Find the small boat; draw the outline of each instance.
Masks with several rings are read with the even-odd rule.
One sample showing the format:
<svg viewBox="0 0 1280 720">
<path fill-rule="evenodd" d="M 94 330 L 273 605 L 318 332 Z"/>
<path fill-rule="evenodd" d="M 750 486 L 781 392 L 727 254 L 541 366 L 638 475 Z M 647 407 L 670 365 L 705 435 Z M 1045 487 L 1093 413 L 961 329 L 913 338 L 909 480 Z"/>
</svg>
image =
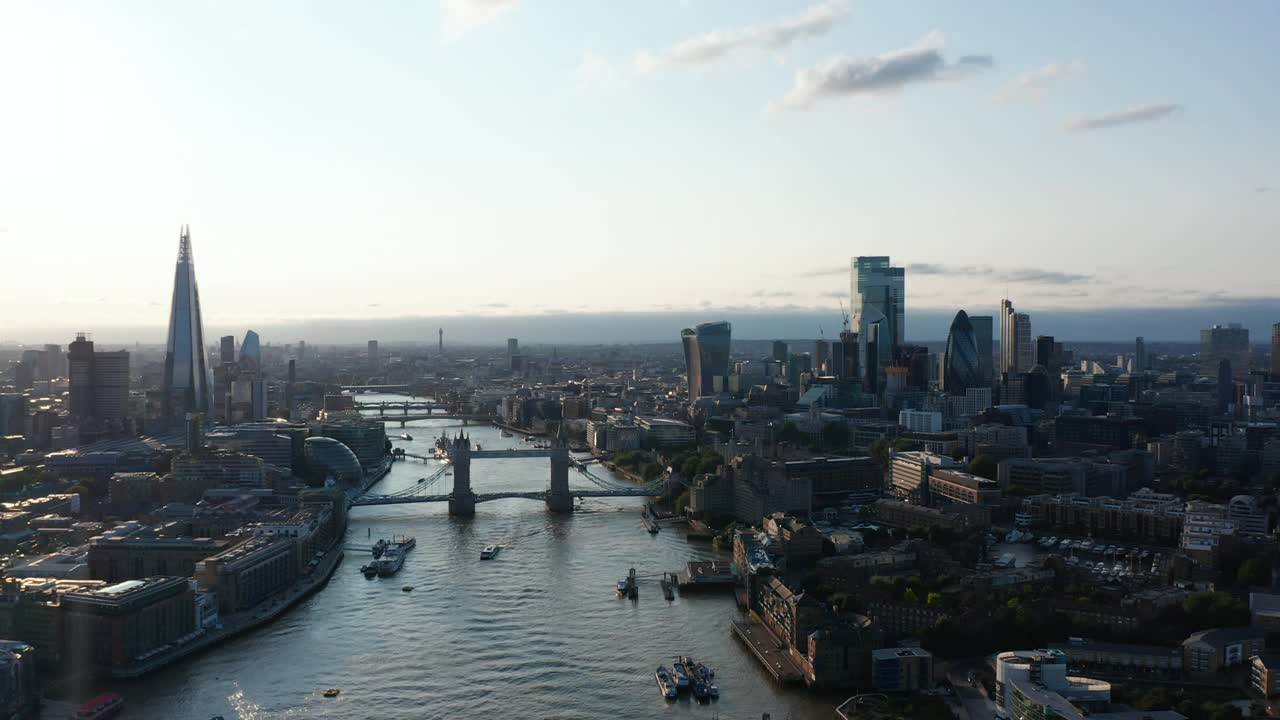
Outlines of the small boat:
<svg viewBox="0 0 1280 720">
<path fill-rule="evenodd" d="M 512 433 L 507 430 L 504 429 L 500 431 L 500 436 L 506 438 L 512 437 Z"/>
<path fill-rule="evenodd" d="M 386 539 L 381 539 L 373 545 L 371 550 L 372 556 L 375 560 L 381 557 L 388 544 Z"/>
<path fill-rule="evenodd" d="M 414 590 L 414 586 L 410 585 L 406 585 L 402 587 L 402 591 L 408 593 L 406 592 L 411 592 Z"/>
<path fill-rule="evenodd" d="M 376 576 L 378 572 L 377 566 L 373 564 L 361 566 L 360 570 L 365 578 L 372 578 Z"/>
<path fill-rule="evenodd" d="M 482 451 L 482 446 L 478 443 L 476 443 L 474 449 L 476 452 Z"/>
<path fill-rule="evenodd" d="M 341 690 L 337 688 L 328 688 L 323 693 L 324 698 L 335 698 L 340 694 Z"/>
<path fill-rule="evenodd" d="M 655 679 L 662 695 L 668 700 L 673 700 L 677 698 L 678 692 L 675 682 L 670 672 L 665 666 L 659 665 L 655 672 Z"/>
<path fill-rule="evenodd" d="M 483 560 L 489 560 L 495 558 L 501 549 L 501 546 L 495 545 L 488 545 L 481 550 L 480 557 Z"/>
<path fill-rule="evenodd" d="M 74 715 L 75 720 L 105 720 L 116 716 L 123 709 L 124 699 L 119 694 L 108 692 L 99 695 L 81 705 Z"/>
<path fill-rule="evenodd" d="M 414 440 L 410 434 L 406 433 L 401 433 L 399 436 L 401 440 L 410 441 Z"/>
<path fill-rule="evenodd" d="M 616 586 L 616 590 L 617 594 L 621 597 L 625 597 L 628 592 L 628 584 L 625 578 L 618 581 Z"/>
<path fill-rule="evenodd" d="M 673 668 L 676 684 L 678 690 L 687 690 L 690 686 L 690 677 L 683 663 L 677 660 L 673 664 Z"/>
</svg>

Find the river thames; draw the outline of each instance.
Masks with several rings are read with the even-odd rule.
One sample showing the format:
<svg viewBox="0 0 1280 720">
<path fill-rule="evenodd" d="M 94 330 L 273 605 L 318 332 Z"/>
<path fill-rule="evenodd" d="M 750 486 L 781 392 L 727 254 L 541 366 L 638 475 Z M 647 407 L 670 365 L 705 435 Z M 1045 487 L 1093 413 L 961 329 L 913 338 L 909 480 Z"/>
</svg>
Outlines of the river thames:
<svg viewBox="0 0 1280 720">
<path fill-rule="evenodd" d="M 358 572 L 369 556 L 350 550 L 328 586 L 273 623 L 139 681 L 109 687 L 124 694 L 128 707 L 123 717 L 267 720 L 290 718 L 661 718 L 759 719 L 766 711 L 774 718 L 831 718 L 834 704 L 797 690 L 780 690 L 728 628 L 737 611 L 728 593 L 685 595 L 665 602 L 656 578 L 642 579 L 638 601 L 617 598 L 614 583 L 633 566 L 641 576 L 677 570 L 687 561 L 730 557 L 706 544 L 690 544 L 676 528 L 651 536 L 640 525 L 641 498 L 585 499 L 573 515 L 551 516 L 540 502 L 512 498 L 480 504 L 473 519 L 450 518 L 444 503 L 352 508 L 347 545 L 369 545 L 370 538 L 412 534 L 418 542 L 397 577 L 367 580 Z M 690 654 L 715 668 L 722 699 L 707 705 L 661 699 L 653 678 L 654 667 L 678 654 Z M 473 460 L 472 485 L 477 493 L 546 489 L 550 466 L 546 459 Z M 412 441 L 393 440 L 395 445 L 427 456 L 440 431 L 458 432 L 460 425 L 440 420 L 408 423 Z M 431 474 L 439 463 L 399 462 L 372 492 L 393 493 Z M 471 426 L 466 432 L 486 449 L 526 446 L 519 437 L 503 438 L 495 427 Z M 496 560 L 481 562 L 478 553 L 487 543 L 505 546 Z M 583 476 L 570 470 L 571 488 L 595 488 Z M 453 478 L 448 474 L 432 490 L 447 493 Z M 321 696 L 330 687 L 342 689 L 337 699 Z M 395 439 L 402 430 L 394 421 L 387 432 Z"/>
</svg>

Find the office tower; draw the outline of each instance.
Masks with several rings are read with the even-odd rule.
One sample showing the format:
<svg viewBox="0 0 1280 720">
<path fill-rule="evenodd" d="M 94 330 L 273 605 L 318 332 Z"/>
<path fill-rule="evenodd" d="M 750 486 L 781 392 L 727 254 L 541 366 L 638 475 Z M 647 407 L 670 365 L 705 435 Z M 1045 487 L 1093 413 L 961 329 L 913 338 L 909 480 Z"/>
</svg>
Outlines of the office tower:
<svg viewBox="0 0 1280 720">
<path fill-rule="evenodd" d="M 130 370 L 130 355 L 127 351 L 107 352 L 95 351 L 93 342 L 86 339 L 85 333 L 78 333 L 75 340 L 68 347 L 69 410 L 71 417 L 79 421 L 122 422 L 127 418 L 129 407 Z"/>
<path fill-rule="evenodd" d="M 797 353 L 789 355 L 787 363 L 787 373 L 788 383 L 793 386 L 798 387 L 802 384 L 803 375 L 811 373 L 812 369 L 812 355 L 808 353 Z"/>
<path fill-rule="evenodd" d="M 60 345 L 52 344 L 45 344 L 40 355 L 40 371 L 44 379 L 52 379 L 60 377 L 64 374 L 64 370 L 62 349 Z"/>
<path fill-rule="evenodd" d="M 1136 372 L 1142 372 L 1148 370 L 1150 366 L 1144 339 L 1142 336 L 1138 336 L 1135 340 L 1134 365 L 1133 370 Z"/>
<path fill-rule="evenodd" d="M 514 371 L 519 370 L 522 364 L 518 341 L 518 338 L 507 338 L 507 351 L 508 369 Z"/>
<path fill-rule="evenodd" d="M 369 340 L 367 344 L 367 361 L 370 368 L 377 369 L 379 366 L 379 348 L 377 340 Z"/>
<path fill-rule="evenodd" d="M 964 396 L 968 388 L 980 386 L 978 347 L 973 327 L 965 310 L 959 310 L 950 327 L 945 347 L 942 377 L 943 390 L 955 396 Z"/>
<path fill-rule="evenodd" d="M 77 333 L 76 338 L 68 347 L 69 411 L 72 418 L 83 419 L 90 417 L 93 412 L 93 373 L 94 345 L 92 341 L 87 340 L 85 334 Z"/>
<path fill-rule="evenodd" d="M 1272 330 L 1271 349 L 1271 378 L 1272 382 L 1280 382 L 1280 321 L 1273 324 Z"/>
<path fill-rule="evenodd" d="M 189 413 L 207 413 L 210 403 L 209 374 L 207 369 L 200 303 L 194 268 L 189 227 L 184 226 L 181 231 L 178 257 L 176 265 L 163 380 L 162 416 L 171 421 L 182 419 Z"/>
<path fill-rule="evenodd" d="M 1232 364 L 1229 358 L 1219 359 L 1217 370 L 1217 389 L 1218 413 L 1226 413 L 1234 398 L 1234 385 Z"/>
<path fill-rule="evenodd" d="M 1012 375 L 1028 371 L 1034 363 L 1034 348 L 1029 314 L 1015 312 L 1012 302 L 1006 299 L 1001 302 L 1001 372 Z"/>
<path fill-rule="evenodd" d="M 288 362 L 287 379 L 285 390 L 285 419 L 291 419 L 294 417 L 294 386 L 296 382 L 296 360 L 291 358 Z"/>
<path fill-rule="evenodd" d="M 774 361 L 784 363 L 787 361 L 789 350 L 787 343 L 780 340 L 775 340 L 772 344 L 772 357 Z"/>
<path fill-rule="evenodd" d="M 832 352 L 833 374 L 840 380 L 859 380 L 858 367 L 858 333 L 846 330 L 840 333 L 839 340 L 832 345 Z"/>
<path fill-rule="evenodd" d="M 818 374 L 830 374 L 830 350 L 831 344 L 824 340 L 820 339 L 815 341 L 813 358 L 814 368 Z"/>
<path fill-rule="evenodd" d="M 722 391 L 728 385 L 731 326 L 727 321 L 700 323 L 693 328 L 686 328 L 680 333 L 685 357 L 690 400 Z"/>
<path fill-rule="evenodd" d="M 1040 365 L 1048 369 L 1052 368 L 1057 364 L 1054 350 L 1055 346 L 1055 338 L 1052 336 L 1043 336 L 1037 336 L 1035 343 L 1035 364 Z"/>
<path fill-rule="evenodd" d="M 26 396 L 19 393 L 0 393 L 0 438 L 15 435 L 24 435 L 26 431 L 26 420 L 28 409 L 28 400 Z"/>
<path fill-rule="evenodd" d="M 229 335 L 220 337 L 220 354 L 219 358 L 221 363 L 230 363 L 235 361 L 235 349 L 234 336 Z"/>
<path fill-rule="evenodd" d="M 443 329 L 439 327 L 438 332 L 438 352 L 442 354 L 443 352 Z"/>
<path fill-rule="evenodd" d="M 254 331 L 249 329 L 241 345 L 238 372 L 232 386 L 232 393 L 238 403 L 244 403 L 239 416 L 227 420 L 249 420 L 254 421 L 266 419 L 267 397 L 266 382 L 262 370 L 262 359 L 259 335 Z"/>
<path fill-rule="evenodd" d="M 877 368 L 889 366 L 894 357 L 895 347 L 903 344 L 905 327 L 905 269 L 892 267 L 888 256 L 853 257 L 851 264 L 851 309 L 854 327 L 860 335 L 862 346 L 859 353 L 859 359 L 864 368 L 870 365 L 866 356 L 866 345 L 870 338 L 868 330 L 872 324 L 879 323 Z"/>
<path fill-rule="evenodd" d="M 969 320 L 974 330 L 975 341 L 978 355 L 978 367 L 979 383 L 983 386 L 991 387 L 994 380 L 993 340 L 993 316 L 969 316 Z"/>
<path fill-rule="evenodd" d="M 879 393 L 879 355 L 880 321 L 870 323 L 867 329 L 867 337 L 864 343 L 865 353 L 865 363 L 863 364 L 864 376 L 863 384 L 865 392 L 875 395 Z"/>
<path fill-rule="evenodd" d="M 99 351 L 93 353 L 92 372 L 92 399 L 93 417 L 102 422 L 122 422 L 128 417 L 129 407 L 130 373 L 130 353 L 126 351 L 103 352 Z"/>
<path fill-rule="evenodd" d="M 296 353 L 296 359 L 300 362 L 305 362 L 307 355 L 307 344 L 303 339 L 298 342 Z"/>
<path fill-rule="evenodd" d="M 1242 379 L 1248 377 L 1250 365 L 1249 331 L 1236 322 L 1225 326 L 1217 325 L 1201 330 L 1200 355 L 1202 374 L 1212 376 L 1218 369 L 1220 360 L 1228 359 L 1235 378 Z"/>
<path fill-rule="evenodd" d="M 260 372 L 262 367 L 262 360 L 259 335 L 254 331 L 249 329 L 246 334 L 241 346 L 240 357 L 239 361 L 242 372 Z"/>
</svg>

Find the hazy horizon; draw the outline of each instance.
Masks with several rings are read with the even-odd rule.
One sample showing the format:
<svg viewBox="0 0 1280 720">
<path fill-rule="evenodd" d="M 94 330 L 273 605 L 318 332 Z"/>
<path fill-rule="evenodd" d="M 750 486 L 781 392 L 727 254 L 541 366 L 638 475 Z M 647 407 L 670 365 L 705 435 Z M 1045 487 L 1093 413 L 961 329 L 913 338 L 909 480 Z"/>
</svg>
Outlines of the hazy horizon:
<svg viewBox="0 0 1280 720">
<path fill-rule="evenodd" d="M 211 346 L 219 335 L 233 335 L 239 340 L 249 328 L 258 332 L 264 343 L 279 345 L 304 340 L 311 344 L 359 345 L 373 338 L 385 343 L 419 342 L 435 346 L 437 329 L 444 328 L 446 346 L 455 343 L 463 345 L 497 345 L 514 336 L 525 344 L 564 344 L 568 345 L 678 343 L 680 329 L 708 320 L 730 320 L 735 341 L 807 338 L 836 338 L 842 326 L 838 307 L 827 311 L 816 307 L 764 313 L 736 308 L 664 312 L 598 313 L 558 312 L 534 315 L 413 316 L 354 319 L 319 318 L 303 321 L 279 321 L 238 326 L 205 323 L 205 339 Z M 1066 342 L 1129 342 L 1140 335 L 1150 342 L 1198 342 L 1200 328 L 1237 321 L 1249 328 L 1253 344 L 1269 343 L 1272 322 L 1280 316 L 1280 302 L 1243 305 L 1223 304 L 1194 308 L 1136 308 L 1084 311 L 1048 310 L 1031 312 L 1034 335 L 1051 335 Z M 0 342 L 67 344 L 81 330 L 102 344 L 164 343 L 165 325 L 103 327 L 0 328 Z M 908 309 L 906 326 L 908 342 L 944 341 L 954 310 Z M 998 308 L 964 307 L 970 315 L 995 314 Z"/>
</svg>

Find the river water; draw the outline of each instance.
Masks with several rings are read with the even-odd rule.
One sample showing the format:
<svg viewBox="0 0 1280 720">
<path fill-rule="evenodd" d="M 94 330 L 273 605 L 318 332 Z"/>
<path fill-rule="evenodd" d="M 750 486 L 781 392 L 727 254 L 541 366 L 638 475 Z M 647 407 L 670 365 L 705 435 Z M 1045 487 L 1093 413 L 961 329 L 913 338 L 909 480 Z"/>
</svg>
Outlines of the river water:
<svg viewBox="0 0 1280 720">
<path fill-rule="evenodd" d="M 617 598 L 614 583 L 633 566 L 641 576 L 676 570 L 689 560 L 729 557 L 705 544 L 690 544 L 676 528 L 651 536 L 640 525 L 641 498 L 586 499 L 573 515 L 551 516 L 540 502 L 512 498 L 480 504 L 473 519 L 450 518 L 445 503 L 353 508 L 347 544 L 368 546 L 370 537 L 410 534 L 418 540 L 403 569 L 395 578 L 366 580 L 358 571 L 368 556 L 351 550 L 328 586 L 273 623 L 135 683 L 109 687 L 126 695 L 126 718 L 173 718 L 267 720 L 290 718 L 690 718 L 757 719 L 767 711 L 774 718 L 831 718 L 833 705 L 800 690 L 780 690 L 728 628 L 737 611 L 729 594 L 697 594 L 664 601 L 656 578 L 642 579 L 637 602 Z M 676 654 L 690 654 L 716 668 L 721 700 L 705 706 L 686 699 L 671 703 L 661 699 L 652 676 L 654 667 Z M 473 460 L 472 487 L 478 492 L 546 489 L 550 464 L 544 459 Z M 372 492 L 387 493 L 412 485 L 439 466 L 434 462 L 400 462 Z M 462 428 L 448 421 L 409 422 L 412 441 L 394 440 L 408 451 L 429 455 L 434 436 Z M 503 439 L 495 427 L 465 428 L 486 449 L 525 446 L 519 437 Z M 480 548 L 492 543 L 506 546 L 495 561 L 479 561 Z M 447 493 L 453 479 L 443 476 L 432 492 Z M 571 487 L 595 487 L 570 470 Z M 342 689 L 340 697 L 325 700 L 321 693 L 330 686 Z M 402 432 L 398 422 L 387 424 L 392 438 Z"/>
</svg>

